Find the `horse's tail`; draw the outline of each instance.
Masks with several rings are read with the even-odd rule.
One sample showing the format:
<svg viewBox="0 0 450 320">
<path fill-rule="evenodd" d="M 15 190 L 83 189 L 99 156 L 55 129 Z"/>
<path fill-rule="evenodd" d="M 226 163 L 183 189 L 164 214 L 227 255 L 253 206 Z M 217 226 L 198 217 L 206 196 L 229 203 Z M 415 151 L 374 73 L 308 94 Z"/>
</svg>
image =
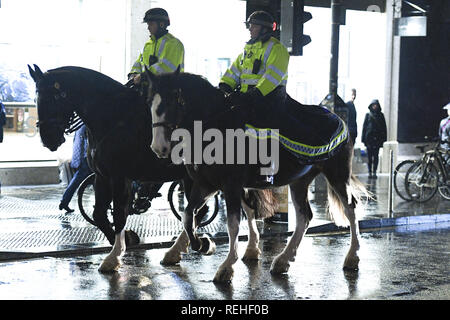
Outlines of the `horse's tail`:
<svg viewBox="0 0 450 320">
<path fill-rule="evenodd" d="M 268 218 L 273 216 L 278 208 L 278 201 L 274 196 L 272 190 L 268 189 L 258 190 L 250 189 L 245 191 L 245 195 L 243 199 L 245 203 L 250 209 L 255 210 L 255 219 L 263 219 Z"/>
<path fill-rule="evenodd" d="M 345 209 L 343 201 L 346 200 L 348 205 L 356 210 L 354 211 L 357 217 L 357 211 L 361 208 L 360 204 L 365 200 L 370 199 L 374 196 L 366 189 L 365 185 L 358 180 L 352 173 L 347 185 L 346 192 L 348 199 L 343 199 L 330 183 L 328 183 L 328 211 L 332 218 L 334 222 L 337 226 L 349 226 L 349 221 L 345 214 Z"/>
</svg>

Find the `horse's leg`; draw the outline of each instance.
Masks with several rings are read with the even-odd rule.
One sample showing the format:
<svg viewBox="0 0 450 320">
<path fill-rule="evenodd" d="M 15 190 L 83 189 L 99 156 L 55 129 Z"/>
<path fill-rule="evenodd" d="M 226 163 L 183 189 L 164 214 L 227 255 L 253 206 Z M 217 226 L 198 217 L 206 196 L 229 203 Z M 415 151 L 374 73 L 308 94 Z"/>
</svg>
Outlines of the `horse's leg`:
<svg viewBox="0 0 450 320">
<path fill-rule="evenodd" d="M 355 212 L 355 208 L 359 198 L 358 192 L 364 192 L 365 188 L 357 182 L 352 179 L 351 166 L 353 153 L 353 149 L 350 143 L 332 159 L 325 162 L 323 166 L 323 172 L 328 181 L 328 199 L 330 210 L 334 220 L 337 225 L 350 225 L 351 239 L 351 244 L 344 263 L 344 269 L 358 270 L 359 259 L 357 252 L 359 248 L 359 228 Z"/>
<path fill-rule="evenodd" d="M 307 196 L 308 188 L 309 185 L 312 180 L 313 176 L 307 176 L 290 184 L 291 195 L 296 215 L 296 227 L 292 236 L 284 250 L 273 260 L 270 271 L 273 274 L 278 274 L 287 272 L 290 266 L 289 261 L 295 261 L 297 250 L 300 243 L 312 217 L 312 213 Z"/>
<path fill-rule="evenodd" d="M 184 230 L 178 237 L 174 243 L 171 247 L 165 254 L 160 264 L 167 265 L 173 265 L 178 263 L 181 259 L 181 253 L 187 253 L 189 244 L 190 243 L 188 235 Z M 192 190 L 193 182 L 190 178 L 186 178 L 183 180 L 183 184 L 186 196 L 189 200 Z M 195 216 L 195 224 L 194 228 L 199 225 L 200 222 L 207 212 L 207 208 L 203 207 Z"/>
<path fill-rule="evenodd" d="M 351 244 L 348 252 L 345 259 L 344 264 L 344 269 L 353 270 L 358 270 L 359 260 L 357 253 L 360 247 L 359 242 L 359 227 L 355 212 L 355 206 L 356 204 L 352 195 L 352 189 L 351 184 L 342 183 L 337 183 L 329 180 L 329 184 L 331 185 L 332 191 L 329 191 L 329 201 L 335 201 L 339 201 L 341 205 L 336 207 L 342 210 L 343 209 L 342 213 L 348 220 L 350 226 L 351 240 Z M 330 197 L 336 199 L 330 200 Z"/>
<path fill-rule="evenodd" d="M 128 214 L 128 206 L 131 194 L 131 184 L 124 179 L 120 179 L 116 178 L 113 183 L 113 202 L 114 212 L 113 212 L 115 232 L 115 239 L 113 247 L 111 251 L 107 256 L 99 267 L 99 271 L 106 272 L 117 271 L 121 264 L 121 259 L 126 249 L 126 236 L 124 228 L 126 223 L 126 218 Z"/>
<path fill-rule="evenodd" d="M 243 199 L 241 204 L 247 216 L 248 220 L 249 234 L 249 238 L 246 250 L 242 260 L 247 261 L 252 260 L 256 260 L 260 259 L 261 251 L 258 246 L 259 242 L 259 233 L 256 224 L 255 214 L 255 210 L 249 207 Z"/>
<path fill-rule="evenodd" d="M 345 208 L 345 214 L 350 223 L 351 239 L 351 245 L 344 262 L 344 269 L 351 270 L 358 270 L 358 266 L 360 260 L 356 252 L 360 249 L 359 240 L 359 227 L 355 212 L 354 207 L 347 205 Z"/>
<path fill-rule="evenodd" d="M 227 212 L 227 223 L 229 239 L 229 252 L 224 262 L 222 263 L 217 271 L 213 280 L 215 282 L 227 282 L 231 281 L 234 272 L 233 270 L 233 266 L 238 259 L 238 238 L 240 219 L 241 210 L 240 195 L 242 188 L 234 186 L 230 186 L 224 189 Z"/>
<path fill-rule="evenodd" d="M 196 182 L 194 182 L 189 198 L 188 205 L 185 210 L 183 217 L 184 229 L 188 236 L 191 246 L 192 250 L 200 252 L 203 254 L 212 254 L 215 250 L 215 244 L 210 238 L 206 236 L 202 237 L 198 237 L 195 233 L 197 226 L 197 219 L 194 219 L 195 215 L 206 203 L 210 196 L 212 196 L 218 190 L 212 190 L 208 189 Z"/>
<path fill-rule="evenodd" d="M 93 218 L 96 225 L 100 230 L 104 234 L 111 245 L 113 245 L 115 240 L 114 231 L 111 223 L 108 219 L 107 215 L 107 211 L 109 207 L 112 200 L 112 192 L 109 184 L 106 179 L 97 174 L 95 176 L 95 204 L 93 214 Z"/>
</svg>

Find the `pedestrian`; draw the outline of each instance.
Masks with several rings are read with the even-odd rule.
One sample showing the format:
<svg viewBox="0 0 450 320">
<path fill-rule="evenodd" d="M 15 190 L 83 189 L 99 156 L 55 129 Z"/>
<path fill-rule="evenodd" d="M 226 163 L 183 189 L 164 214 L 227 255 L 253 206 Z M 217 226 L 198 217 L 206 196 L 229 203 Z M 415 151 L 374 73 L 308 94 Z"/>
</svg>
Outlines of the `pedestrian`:
<svg viewBox="0 0 450 320">
<path fill-rule="evenodd" d="M 441 148 L 445 150 L 450 150 L 450 103 L 449 103 L 442 108 L 447 111 L 447 117 L 441 120 L 439 128 L 439 135 Z"/>
<path fill-rule="evenodd" d="M 443 159 L 445 160 L 445 164 L 448 166 L 450 165 L 449 161 L 448 161 L 450 157 L 449 153 L 450 149 L 450 103 L 449 103 L 442 108 L 447 111 L 447 117 L 441 120 L 439 128 L 440 147 L 443 153 Z"/>
<path fill-rule="evenodd" d="M 365 145 L 367 149 L 369 178 L 377 178 L 376 172 L 378 165 L 378 160 L 379 150 L 387 139 L 387 130 L 386 123 L 384 115 L 381 110 L 381 107 L 379 101 L 375 99 L 370 104 L 368 108 L 369 112 L 366 114 L 363 126 L 362 137 L 362 141 Z"/>
<path fill-rule="evenodd" d="M 87 137 L 86 126 L 84 125 L 76 131 L 74 138 L 72 159 L 70 165 L 74 169 L 76 170 L 63 195 L 61 201 L 59 205 L 59 210 L 65 210 L 68 214 L 75 211 L 68 206 L 75 192 L 79 186 L 84 180 L 87 177 L 92 173 L 87 161 L 87 148 L 88 144 Z"/>
<path fill-rule="evenodd" d="M 1 100 L 0 102 L 0 143 L 4 142 L 3 141 L 3 127 L 5 126 L 6 122 L 6 110 Z"/>
<path fill-rule="evenodd" d="M 150 38 L 145 44 L 142 52 L 134 63 L 128 76 L 129 80 L 133 79 L 134 84 L 139 84 L 141 80 L 141 75 L 145 70 L 146 66 L 154 75 L 165 73 L 174 72 L 180 65 L 180 71 L 184 71 L 184 47 L 181 41 L 168 32 L 167 28 L 170 24 L 170 20 L 167 11 L 161 8 L 152 8 L 146 12 L 142 22 L 147 24 L 150 34 Z"/>
<path fill-rule="evenodd" d="M 351 98 L 346 104 L 346 105 L 348 109 L 348 115 L 347 124 L 351 140 L 352 140 L 352 144 L 354 145 L 356 140 L 357 134 L 357 123 L 356 118 L 357 120 L 357 114 L 354 102 L 356 98 L 356 89 L 352 88 L 354 89 L 351 89 L 352 93 Z"/>
</svg>

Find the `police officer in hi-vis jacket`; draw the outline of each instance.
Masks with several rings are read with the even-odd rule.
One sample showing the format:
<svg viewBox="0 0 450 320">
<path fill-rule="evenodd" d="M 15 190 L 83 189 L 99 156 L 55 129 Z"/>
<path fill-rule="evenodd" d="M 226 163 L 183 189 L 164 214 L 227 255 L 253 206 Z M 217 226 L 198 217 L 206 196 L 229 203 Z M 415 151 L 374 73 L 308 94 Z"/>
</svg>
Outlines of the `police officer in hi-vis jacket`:
<svg viewBox="0 0 450 320">
<path fill-rule="evenodd" d="M 244 52 L 239 55 L 232 65 L 221 78 L 219 86 L 225 93 L 231 93 L 237 88 L 241 94 L 234 94 L 235 97 L 239 97 L 240 102 L 251 102 L 257 100 L 262 97 L 285 99 L 288 74 L 289 53 L 284 45 L 278 40 L 272 36 L 274 29 L 274 20 L 270 14 L 264 11 L 255 11 L 247 18 L 246 25 L 250 32 L 251 39 L 246 44 L 244 48 Z"/>
<path fill-rule="evenodd" d="M 180 71 L 184 71 L 184 47 L 181 41 L 168 32 L 167 28 L 170 24 L 170 20 L 167 11 L 161 8 L 152 8 L 146 12 L 142 23 L 147 23 L 150 34 L 150 39 L 145 43 L 143 51 L 133 65 L 128 77 L 136 84 L 140 83 L 141 75 L 145 70 L 145 66 L 154 74 L 159 74 L 173 72 L 180 66 Z"/>
</svg>

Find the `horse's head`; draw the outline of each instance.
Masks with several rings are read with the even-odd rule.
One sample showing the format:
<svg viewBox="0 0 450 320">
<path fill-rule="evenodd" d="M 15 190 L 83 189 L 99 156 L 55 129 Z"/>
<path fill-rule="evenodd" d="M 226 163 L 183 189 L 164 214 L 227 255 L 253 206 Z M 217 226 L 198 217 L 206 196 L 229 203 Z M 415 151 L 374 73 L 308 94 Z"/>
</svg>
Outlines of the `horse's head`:
<svg viewBox="0 0 450 320">
<path fill-rule="evenodd" d="M 37 65 L 34 65 L 35 69 L 34 70 L 28 65 L 30 74 L 36 84 L 36 91 L 37 97 L 36 101 L 38 114 L 38 125 L 42 142 L 49 150 L 54 151 L 63 143 L 65 142 L 64 133 L 65 129 L 68 127 L 70 119 L 73 113 L 73 110 L 69 110 L 67 103 L 68 94 L 65 90 L 64 85 L 52 74 L 48 72 L 43 73 Z"/>
<path fill-rule="evenodd" d="M 171 151 L 171 135 L 174 129 L 178 128 L 183 120 L 183 118 L 186 113 L 186 108 L 185 103 L 182 97 L 182 92 L 176 81 L 179 74 L 179 67 L 174 73 L 157 76 L 153 75 L 150 71 L 146 70 L 149 81 L 147 100 L 147 104 L 151 108 L 153 135 L 151 148 L 159 158 L 168 158 Z"/>
</svg>

